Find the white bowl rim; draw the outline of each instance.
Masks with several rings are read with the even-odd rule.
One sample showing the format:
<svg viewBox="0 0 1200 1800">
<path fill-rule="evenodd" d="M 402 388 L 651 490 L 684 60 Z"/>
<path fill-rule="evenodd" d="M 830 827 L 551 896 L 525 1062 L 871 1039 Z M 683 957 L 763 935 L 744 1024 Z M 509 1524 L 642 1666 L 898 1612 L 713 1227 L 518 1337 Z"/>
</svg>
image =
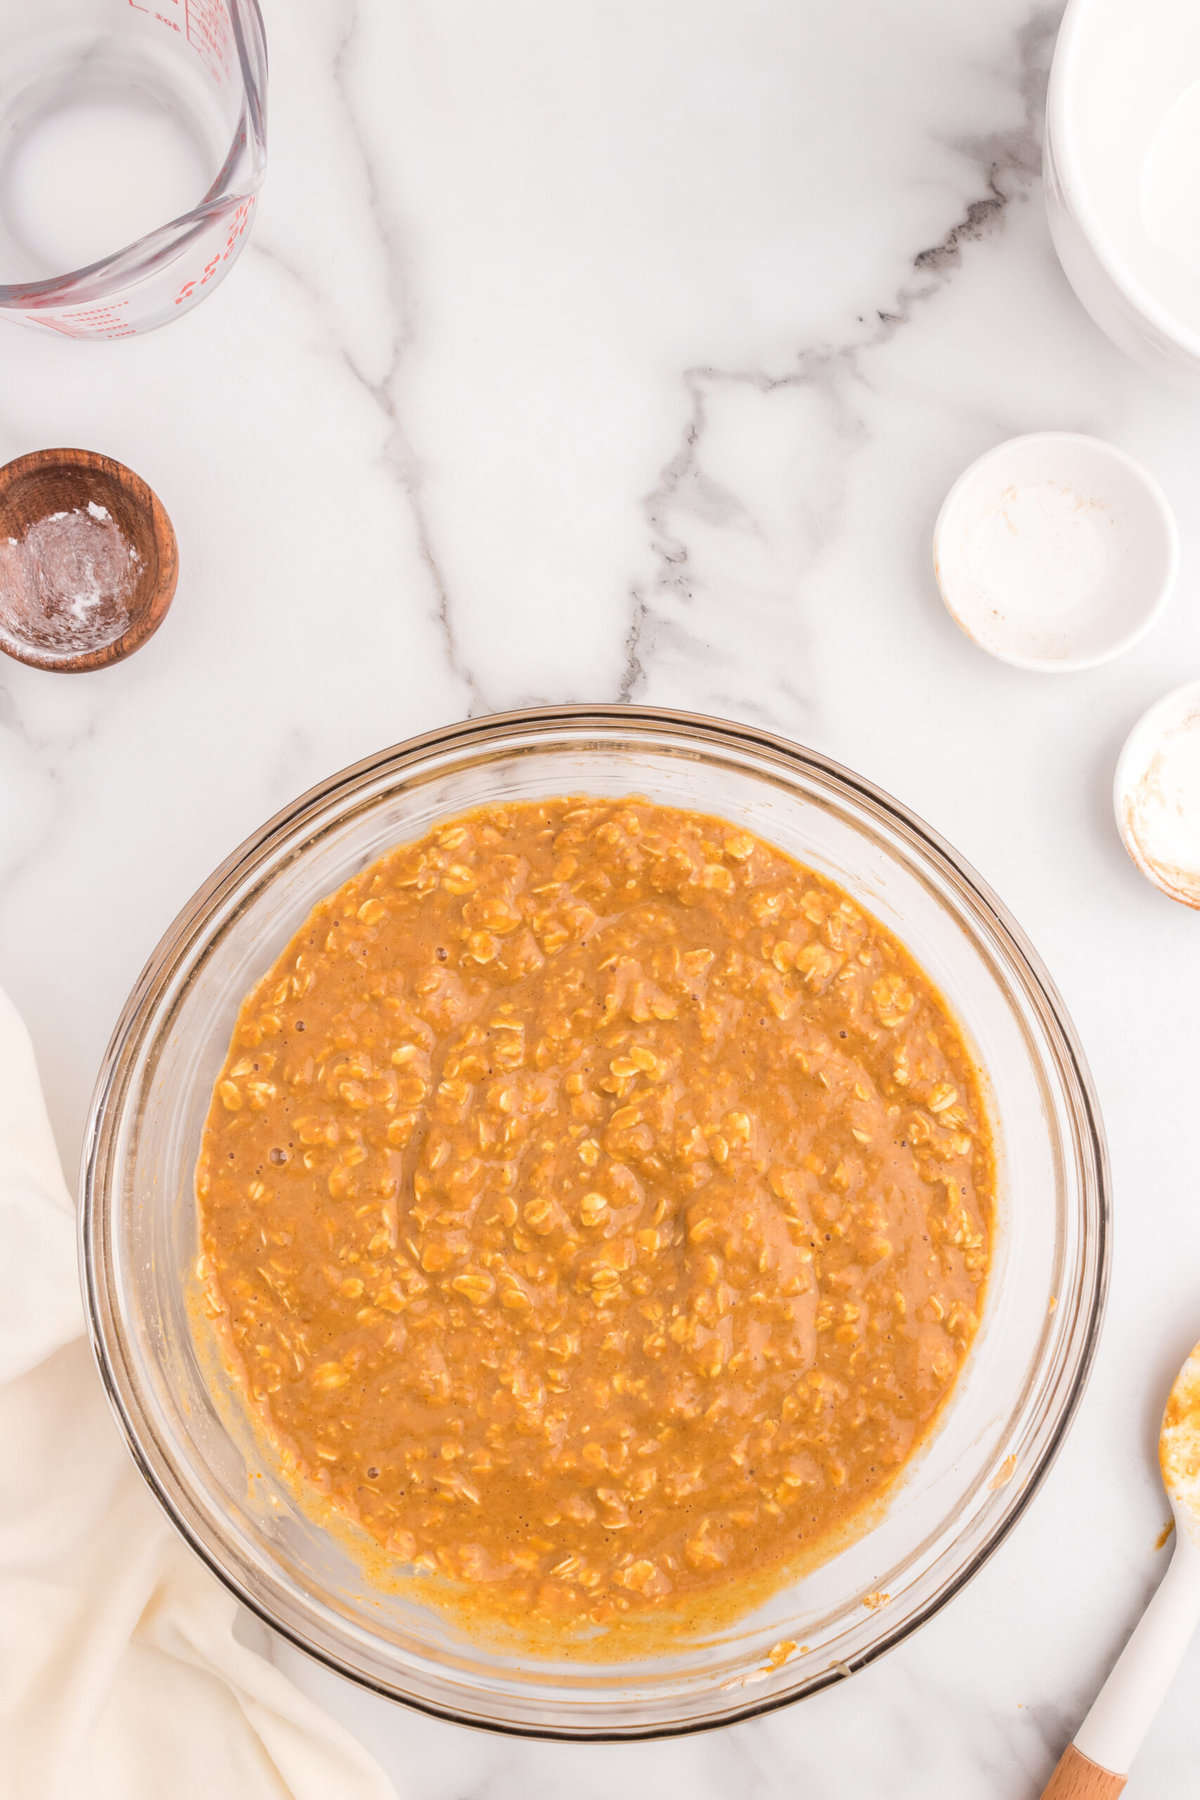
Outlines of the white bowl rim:
<svg viewBox="0 0 1200 1800">
<path fill-rule="evenodd" d="M 1069 96 L 1073 73 L 1071 63 L 1085 28 L 1087 12 L 1095 0 L 1069 0 L 1056 42 L 1047 91 L 1045 153 L 1051 161 L 1069 211 L 1074 215 L 1094 256 L 1127 303 L 1167 339 L 1200 364 L 1200 329 L 1193 330 L 1183 323 L 1131 274 L 1117 255 L 1086 196 L 1086 188 L 1069 123 Z"/>
<path fill-rule="evenodd" d="M 1176 582 L 1180 555 L 1178 524 L 1172 508 L 1157 478 L 1134 456 L 1102 437 L 1060 429 L 1020 434 L 1000 441 L 972 460 L 953 483 L 937 515 L 933 535 L 934 574 L 943 604 L 953 621 L 977 648 L 1009 666 L 1037 673 L 1077 673 L 1103 665 L 1132 649 L 1161 617 Z M 1103 455 L 1122 466 L 1149 498 L 1162 527 L 1167 553 L 1166 570 L 1157 591 L 1135 623 L 1099 653 L 1056 658 L 1031 656 L 985 644 L 978 639 L 953 604 L 942 578 L 941 540 L 944 529 L 968 481 L 989 462 L 1036 443 L 1086 445 L 1090 453 L 1099 449 Z"/>
<path fill-rule="evenodd" d="M 1195 908 L 1197 903 L 1174 892 L 1167 887 L 1143 852 L 1125 817 L 1125 801 L 1134 783 L 1134 766 L 1145 761 L 1144 747 L 1167 724 L 1189 696 L 1200 704 L 1200 679 L 1195 679 L 1168 690 L 1141 712 L 1124 740 L 1114 768 L 1113 785 L 1113 802 L 1116 825 L 1123 845 L 1138 871 L 1161 893 L 1178 904 Z"/>
</svg>

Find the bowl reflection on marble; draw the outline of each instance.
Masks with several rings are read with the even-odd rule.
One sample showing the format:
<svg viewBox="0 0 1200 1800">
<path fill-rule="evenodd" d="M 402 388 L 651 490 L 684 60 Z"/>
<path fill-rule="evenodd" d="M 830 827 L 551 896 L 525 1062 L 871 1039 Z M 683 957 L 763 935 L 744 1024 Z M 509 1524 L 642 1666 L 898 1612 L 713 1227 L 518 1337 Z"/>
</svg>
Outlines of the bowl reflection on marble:
<svg viewBox="0 0 1200 1800">
<path fill-rule="evenodd" d="M 83 1163 L 82 1252 L 91 1334 L 109 1394 L 143 1475 L 186 1540 L 246 1605 L 309 1654 L 376 1691 L 461 1722 L 546 1736 L 622 1738 L 674 1733 L 730 1722 L 813 1692 L 865 1665 L 929 1618 L 984 1562 L 1022 1511 L 1061 1443 L 1092 1362 L 1108 1273 L 1106 1150 L 1088 1072 L 1061 1002 L 1020 931 L 977 876 L 919 820 L 853 773 L 754 728 L 666 712 L 612 706 L 534 710 L 452 726 L 365 760 L 295 801 L 231 856 L 172 924 L 133 991 L 105 1056 L 87 1128 Z M 670 1654 L 624 1663 L 534 1658 L 478 1640 L 404 1591 L 371 1586 L 344 1546 L 310 1520 L 256 1454 L 228 1396 L 215 1395 L 190 1331 L 185 1300 L 197 1249 L 193 1170 L 209 1098 L 242 996 L 273 961 L 317 901 L 390 846 L 474 805 L 567 793 L 631 795 L 731 819 L 843 885 L 906 943 L 949 1001 L 985 1071 L 999 1153 L 997 1233 L 986 1310 L 971 1356 L 938 1430 L 871 1531 L 737 1621 L 676 1644 Z"/>
</svg>

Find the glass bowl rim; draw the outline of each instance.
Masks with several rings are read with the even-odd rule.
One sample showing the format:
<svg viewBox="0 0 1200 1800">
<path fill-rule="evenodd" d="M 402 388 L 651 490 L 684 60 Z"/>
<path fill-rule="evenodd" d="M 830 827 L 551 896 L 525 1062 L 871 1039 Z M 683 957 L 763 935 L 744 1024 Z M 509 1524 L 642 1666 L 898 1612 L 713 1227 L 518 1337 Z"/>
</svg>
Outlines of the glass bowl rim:
<svg viewBox="0 0 1200 1800">
<path fill-rule="evenodd" d="M 243 839 L 191 896 L 160 938 L 128 995 L 102 1059 L 86 1121 L 80 1166 L 79 1263 L 88 1333 L 101 1382 L 134 1461 L 159 1505 L 189 1547 L 247 1610 L 313 1661 L 381 1697 L 455 1724 L 510 1736 L 569 1742 L 639 1741 L 686 1736 L 759 1717 L 820 1691 L 871 1664 L 927 1623 L 980 1571 L 1024 1514 L 1065 1440 L 1090 1376 L 1106 1305 L 1111 1263 L 1111 1186 L 1107 1146 L 1094 1082 L 1070 1015 L 1040 957 L 1011 913 L 976 869 L 915 813 L 878 786 L 833 759 L 758 726 L 687 711 L 621 703 L 577 703 L 514 709 L 438 727 L 362 758 L 310 787 Z M 974 923 L 1000 939 L 1024 979 L 1027 996 L 1060 1054 L 1073 1121 L 1085 1137 L 1093 1181 L 1081 1184 L 1086 1226 L 1093 1232 L 1092 1278 L 1079 1295 L 1083 1335 L 1067 1360 L 1066 1387 L 1028 1477 L 987 1534 L 961 1566 L 901 1623 L 882 1634 L 848 1665 L 826 1666 L 788 1688 L 700 1717 L 630 1726 L 594 1725 L 566 1727 L 475 1715 L 397 1688 L 353 1666 L 282 1621 L 205 1542 L 181 1513 L 143 1443 L 154 1435 L 117 1361 L 105 1328 L 103 1301 L 110 1274 L 108 1185 L 96 1179 L 101 1155 L 123 1120 L 124 1081 L 145 1037 L 146 1021 L 186 953 L 207 937 L 220 902 L 305 821 L 314 825 L 340 800 L 347 800 L 389 770 L 402 771 L 442 752 L 502 745 L 528 731 L 557 727 L 574 735 L 671 733 L 698 746 L 743 750 L 789 769 L 816 775 L 858 807 L 882 816 L 924 863 L 946 877 Z M 107 1312 L 119 1323 L 119 1308 L 110 1304 Z"/>
</svg>

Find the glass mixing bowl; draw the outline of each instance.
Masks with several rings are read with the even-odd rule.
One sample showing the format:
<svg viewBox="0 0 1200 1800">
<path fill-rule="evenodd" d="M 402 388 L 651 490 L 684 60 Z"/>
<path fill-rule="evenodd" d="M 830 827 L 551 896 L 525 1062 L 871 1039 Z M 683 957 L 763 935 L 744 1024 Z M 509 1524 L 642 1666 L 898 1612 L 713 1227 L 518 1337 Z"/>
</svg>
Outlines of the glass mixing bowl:
<svg viewBox="0 0 1200 1800">
<path fill-rule="evenodd" d="M 958 1591 L 1012 1527 L 1055 1454 L 1079 1399 L 1096 1343 L 1107 1279 L 1108 1209 L 1105 1150 L 1095 1097 L 1074 1031 L 1037 957 L 987 886 L 919 820 L 856 775 L 755 728 L 646 709 L 568 707 L 511 714 L 448 727 L 366 760 L 301 797 L 231 855 L 171 926 L 131 994 L 104 1061 L 87 1129 L 83 1161 L 82 1256 L 91 1333 L 105 1384 L 142 1473 L 184 1538 L 247 1606 L 306 1652 L 372 1689 L 458 1721 L 550 1737 L 639 1737 L 723 1724 L 816 1691 L 896 1645 Z M 985 1070 L 999 1146 L 1000 1197 L 994 1262 L 983 1325 L 939 1429 L 872 1530 L 744 1618 L 647 1661 L 538 1660 L 481 1643 L 404 1591 L 373 1589 L 343 1546 L 304 1516 L 239 1425 L 236 1400 L 213 1392 L 194 1346 L 185 1300 L 197 1250 L 193 1171 L 208 1100 L 241 1000 L 319 899 L 393 844 L 473 805 L 570 793 L 629 795 L 721 815 L 759 834 L 843 885 L 905 942 L 947 996 Z M 769 1652 L 784 1639 L 799 1647 L 778 1668 Z"/>
</svg>

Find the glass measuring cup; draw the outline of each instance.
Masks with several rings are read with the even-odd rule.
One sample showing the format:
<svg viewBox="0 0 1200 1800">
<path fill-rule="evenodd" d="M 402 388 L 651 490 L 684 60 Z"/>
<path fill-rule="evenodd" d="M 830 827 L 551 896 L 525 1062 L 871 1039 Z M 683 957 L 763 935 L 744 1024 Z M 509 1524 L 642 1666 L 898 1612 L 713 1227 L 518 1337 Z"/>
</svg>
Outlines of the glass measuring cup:
<svg viewBox="0 0 1200 1800">
<path fill-rule="evenodd" d="M 266 162 L 265 101 L 267 62 L 264 28 L 256 0 L 0 0 L 0 315 L 72 337 L 113 339 L 152 329 L 191 309 L 223 278 L 245 241 Z"/>
</svg>

